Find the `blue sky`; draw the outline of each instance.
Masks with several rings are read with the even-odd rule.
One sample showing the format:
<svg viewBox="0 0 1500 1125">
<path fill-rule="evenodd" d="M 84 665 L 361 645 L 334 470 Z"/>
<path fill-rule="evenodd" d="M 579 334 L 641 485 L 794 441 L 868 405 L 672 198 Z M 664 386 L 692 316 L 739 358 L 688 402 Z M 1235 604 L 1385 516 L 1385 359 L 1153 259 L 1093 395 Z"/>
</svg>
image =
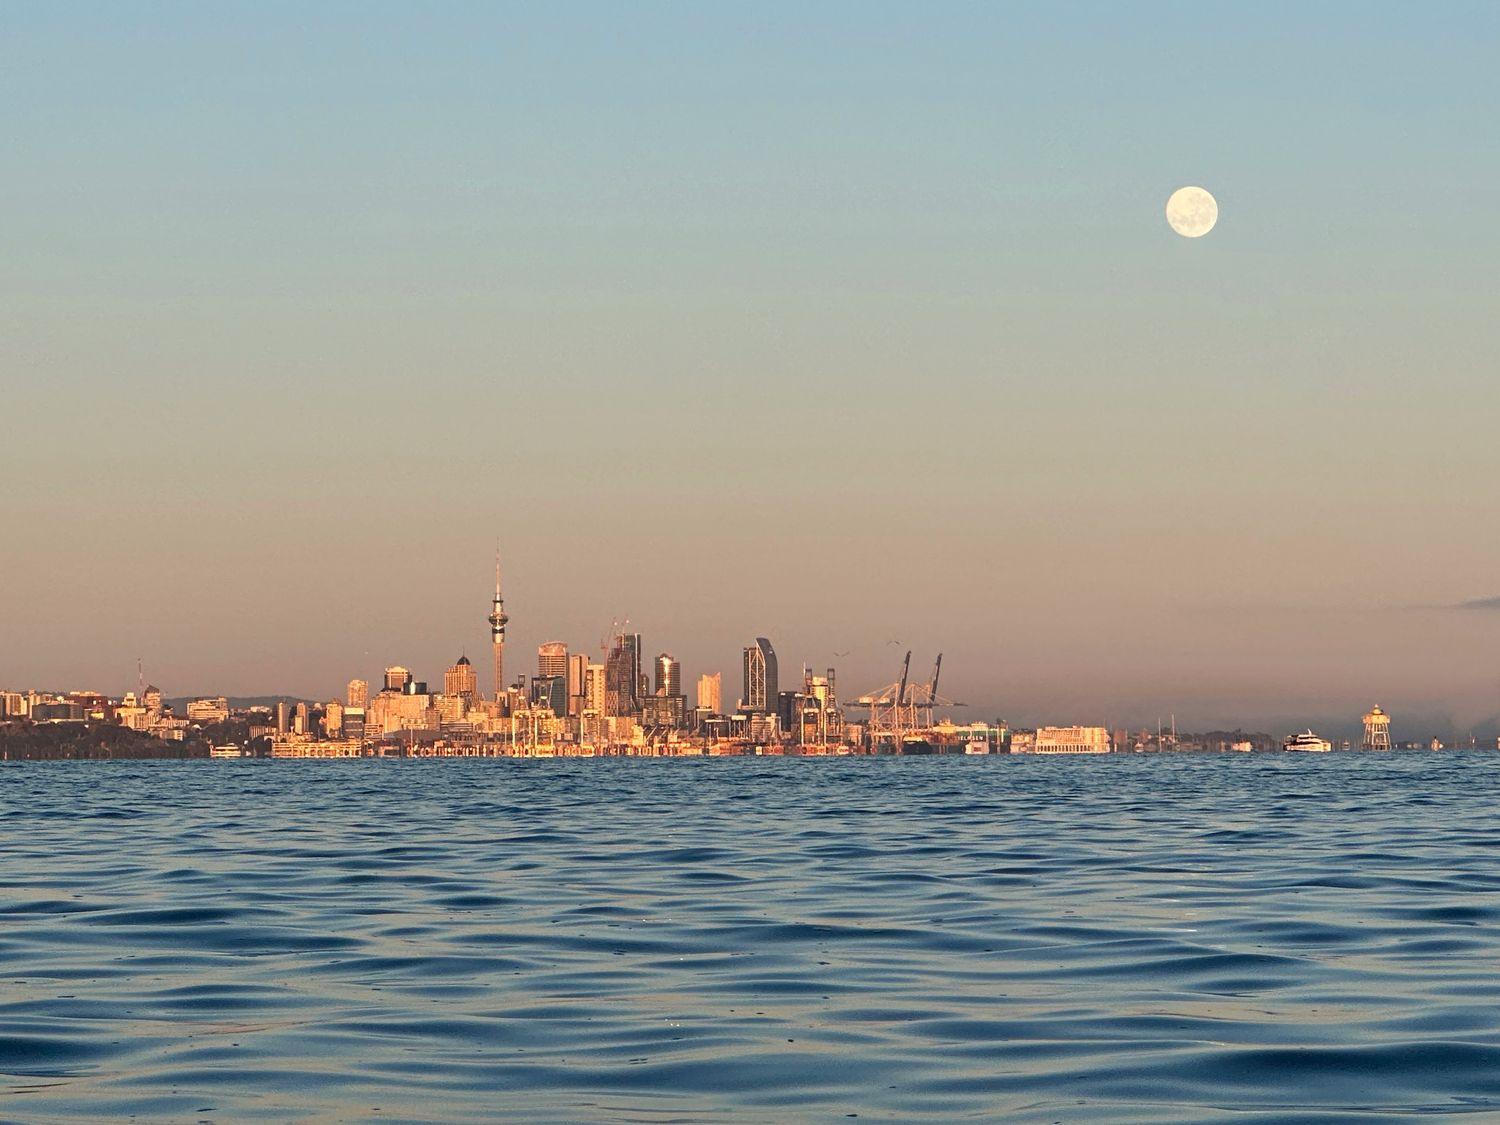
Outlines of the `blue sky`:
<svg viewBox="0 0 1500 1125">
<path fill-rule="evenodd" d="M 851 649 L 842 675 L 862 689 L 895 678 L 885 640 L 946 655 L 944 678 L 983 712 L 1018 720 L 1139 721 L 1161 709 L 1212 722 L 1384 706 L 1465 722 L 1500 709 L 1492 674 L 1500 614 L 1407 610 L 1495 595 L 1496 258 L 1500 12 L 1491 5 L 822 5 L 11 5 L 0 10 L 0 380 L 0 463 L 15 533 L 0 541 L 0 684 L 122 688 L 141 654 L 168 690 L 330 694 L 347 678 L 399 660 L 433 679 L 460 650 L 480 651 L 492 544 L 505 543 L 516 667 L 545 639 L 592 648 L 612 617 L 630 615 L 649 648 L 732 678 L 747 639 L 770 634 L 789 667 Z M 1166 195 L 1186 182 L 1215 192 L 1222 219 L 1206 239 L 1178 240 L 1161 220 Z"/>
</svg>

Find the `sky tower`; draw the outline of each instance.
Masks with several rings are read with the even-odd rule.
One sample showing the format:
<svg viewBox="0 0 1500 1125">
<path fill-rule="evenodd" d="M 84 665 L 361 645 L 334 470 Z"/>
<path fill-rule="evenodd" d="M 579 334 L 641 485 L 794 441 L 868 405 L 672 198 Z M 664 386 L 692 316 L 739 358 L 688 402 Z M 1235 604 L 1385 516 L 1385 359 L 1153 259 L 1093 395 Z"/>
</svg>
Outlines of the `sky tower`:
<svg viewBox="0 0 1500 1125">
<path fill-rule="evenodd" d="M 504 692 L 503 663 L 503 651 L 506 626 L 508 622 L 504 609 L 501 587 L 500 556 L 497 548 L 496 559 L 495 590 L 492 606 L 492 611 L 487 620 L 491 626 L 494 661 L 494 698 L 503 708 Z"/>
</svg>

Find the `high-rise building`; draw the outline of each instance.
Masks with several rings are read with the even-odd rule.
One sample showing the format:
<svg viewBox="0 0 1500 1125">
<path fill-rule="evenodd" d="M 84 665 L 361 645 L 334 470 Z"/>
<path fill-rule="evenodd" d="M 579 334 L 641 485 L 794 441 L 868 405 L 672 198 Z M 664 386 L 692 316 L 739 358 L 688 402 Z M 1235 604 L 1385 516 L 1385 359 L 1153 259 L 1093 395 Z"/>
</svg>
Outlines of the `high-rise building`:
<svg viewBox="0 0 1500 1125">
<path fill-rule="evenodd" d="M 279 700 L 276 705 L 276 730 L 278 734 L 285 735 L 290 731 L 290 711 L 289 704 L 284 700 Z"/>
<path fill-rule="evenodd" d="M 503 652 L 506 627 L 509 619 L 505 613 L 501 587 L 500 555 L 497 548 L 495 572 L 495 590 L 492 606 L 492 611 L 488 618 L 491 627 L 494 662 L 494 698 L 503 708 L 506 697 L 503 669 Z"/>
<path fill-rule="evenodd" d="M 465 654 L 444 674 L 444 695 L 463 698 L 466 705 L 472 705 L 477 694 L 477 674 Z"/>
<path fill-rule="evenodd" d="M 336 699 L 325 704 L 323 725 L 326 736 L 331 739 L 338 739 L 342 737 L 344 708 Z"/>
<path fill-rule="evenodd" d="M 681 694 L 681 670 L 680 663 L 668 653 L 660 653 L 655 662 L 655 696 L 676 696 Z"/>
<path fill-rule="evenodd" d="M 697 687 L 697 706 L 699 710 L 707 711 L 714 714 L 722 713 L 722 678 L 721 673 L 701 675 Z"/>
<path fill-rule="evenodd" d="M 412 672 L 401 666 L 390 666 L 385 669 L 384 676 L 384 690 L 397 693 L 402 693 L 406 691 L 407 687 L 413 680 Z"/>
<path fill-rule="evenodd" d="M 538 646 L 538 678 L 557 677 L 566 679 L 568 668 L 568 650 L 566 644 L 561 642 L 549 642 Z"/>
<path fill-rule="evenodd" d="M 588 662 L 586 666 L 583 708 L 597 717 L 605 717 L 607 700 L 607 679 L 605 666 Z"/>
<path fill-rule="evenodd" d="M 640 659 L 640 634 L 619 633 L 616 638 L 614 646 L 607 655 L 605 667 L 606 691 L 605 714 L 612 716 L 636 715 L 639 711 Z"/>
<path fill-rule="evenodd" d="M 361 679 L 354 679 L 348 682 L 346 701 L 348 707 L 362 709 L 368 706 L 369 698 L 369 686 L 367 682 Z"/>
<path fill-rule="evenodd" d="M 585 707 L 586 680 L 589 664 L 586 654 L 573 654 L 568 657 L 567 689 L 568 695 L 568 713 L 575 716 L 581 714 Z"/>
<path fill-rule="evenodd" d="M 293 718 L 293 732 L 299 735 L 306 735 L 310 733 L 310 718 L 308 706 L 305 701 L 296 703 Z"/>
<path fill-rule="evenodd" d="M 742 708 L 748 713 L 771 713 L 776 710 L 778 702 L 778 677 L 776 656 L 769 640 L 759 636 L 753 645 L 744 649 Z"/>
<path fill-rule="evenodd" d="M 531 702 L 533 706 L 547 708 L 556 716 L 566 715 L 567 702 L 566 678 L 562 676 L 539 676 L 533 679 L 531 690 Z"/>
</svg>

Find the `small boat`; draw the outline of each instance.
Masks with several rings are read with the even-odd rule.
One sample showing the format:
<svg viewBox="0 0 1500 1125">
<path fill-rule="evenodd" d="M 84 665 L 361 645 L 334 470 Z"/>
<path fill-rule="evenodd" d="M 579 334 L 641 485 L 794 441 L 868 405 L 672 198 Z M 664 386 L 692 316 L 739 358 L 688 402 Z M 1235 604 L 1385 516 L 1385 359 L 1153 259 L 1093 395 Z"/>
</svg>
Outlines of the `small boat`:
<svg viewBox="0 0 1500 1125">
<path fill-rule="evenodd" d="M 1311 752 L 1330 752 L 1332 748 L 1331 744 L 1328 740 L 1320 739 L 1309 728 L 1306 732 L 1288 737 L 1283 741 L 1283 750 L 1288 751 Z"/>
<path fill-rule="evenodd" d="M 965 744 L 965 755 L 984 755 L 990 752 L 989 743 L 983 740 L 971 740 Z"/>
</svg>

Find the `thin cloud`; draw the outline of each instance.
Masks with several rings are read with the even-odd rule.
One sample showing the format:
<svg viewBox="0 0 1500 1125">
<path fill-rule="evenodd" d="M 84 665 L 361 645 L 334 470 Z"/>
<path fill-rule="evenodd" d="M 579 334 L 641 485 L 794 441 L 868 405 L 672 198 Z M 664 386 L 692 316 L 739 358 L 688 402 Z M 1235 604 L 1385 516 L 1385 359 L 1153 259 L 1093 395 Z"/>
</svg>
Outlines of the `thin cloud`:
<svg viewBox="0 0 1500 1125">
<path fill-rule="evenodd" d="M 1494 613 L 1500 612 L 1500 597 L 1473 597 L 1466 601 L 1429 601 L 1401 606 L 1388 606 L 1388 609 L 1398 613 L 1454 613 L 1463 610 L 1475 610 Z"/>
<path fill-rule="evenodd" d="M 1461 610 L 1477 610 L 1500 611 L 1500 596 L 1467 600 L 1456 604 L 1449 608 Z"/>
</svg>

